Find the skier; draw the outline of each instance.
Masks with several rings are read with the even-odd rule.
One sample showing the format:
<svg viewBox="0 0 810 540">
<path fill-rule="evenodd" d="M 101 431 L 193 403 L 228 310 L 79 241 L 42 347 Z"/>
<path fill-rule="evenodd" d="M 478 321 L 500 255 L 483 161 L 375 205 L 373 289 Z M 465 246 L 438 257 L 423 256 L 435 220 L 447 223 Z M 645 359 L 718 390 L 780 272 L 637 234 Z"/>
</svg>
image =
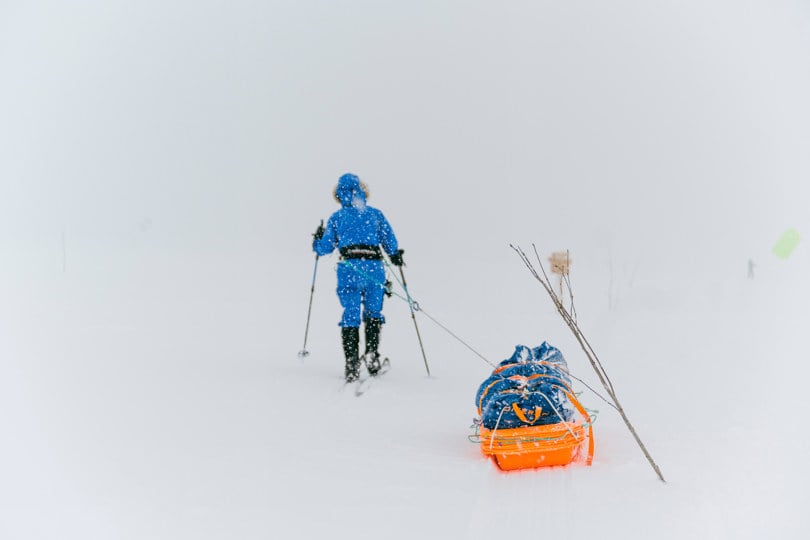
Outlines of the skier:
<svg viewBox="0 0 810 540">
<path fill-rule="evenodd" d="M 363 320 L 365 333 L 365 352 L 364 359 L 370 375 L 376 375 L 381 367 L 380 356 L 378 351 L 381 328 L 385 321 L 382 311 L 385 289 L 385 273 L 382 250 L 389 256 L 391 263 L 397 266 L 403 265 L 403 250 L 399 249 L 398 242 L 391 226 L 381 211 L 365 204 L 369 193 L 366 186 L 355 174 L 347 173 L 340 177 L 334 192 L 335 199 L 341 204 L 341 209 L 331 215 L 325 227 L 321 224 L 313 235 L 313 250 L 320 256 L 329 254 L 337 247 L 341 256 L 337 268 L 337 295 L 344 310 L 340 322 L 342 341 L 345 358 L 345 378 L 348 383 L 358 379 L 360 366 L 359 347 L 359 326 Z"/>
</svg>

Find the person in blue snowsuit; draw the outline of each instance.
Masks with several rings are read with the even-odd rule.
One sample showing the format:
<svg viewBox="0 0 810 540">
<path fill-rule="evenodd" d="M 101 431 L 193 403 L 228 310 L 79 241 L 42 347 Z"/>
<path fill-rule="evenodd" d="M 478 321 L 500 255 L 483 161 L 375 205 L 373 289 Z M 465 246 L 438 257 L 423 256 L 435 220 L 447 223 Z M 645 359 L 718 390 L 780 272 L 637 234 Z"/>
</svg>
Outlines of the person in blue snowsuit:
<svg viewBox="0 0 810 540">
<path fill-rule="evenodd" d="M 337 265 L 337 294 L 344 312 L 339 323 L 345 359 L 345 378 L 349 383 L 359 377 L 360 361 L 359 352 L 360 324 L 364 322 L 365 338 L 365 361 L 370 375 L 376 375 L 381 367 L 379 351 L 380 332 L 385 319 L 382 313 L 386 278 L 383 260 L 383 251 L 388 255 L 392 264 L 398 266 L 403 264 L 403 250 L 399 249 L 398 242 L 391 226 L 381 211 L 366 204 L 368 192 L 366 187 L 355 174 L 347 173 L 340 177 L 333 194 L 342 207 L 330 216 L 325 228 L 321 224 L 314 234 L 313 249 L 319 256 L 327 255 L 337 248 L 340 254 L 340 261 Z"/>
</svg>

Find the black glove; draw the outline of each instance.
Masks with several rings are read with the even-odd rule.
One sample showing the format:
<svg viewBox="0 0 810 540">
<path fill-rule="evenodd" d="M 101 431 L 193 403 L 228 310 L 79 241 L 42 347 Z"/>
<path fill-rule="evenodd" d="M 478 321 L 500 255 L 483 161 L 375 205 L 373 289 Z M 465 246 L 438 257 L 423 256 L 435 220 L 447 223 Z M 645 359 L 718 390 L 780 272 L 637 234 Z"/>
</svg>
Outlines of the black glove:
<svg viewBox="0 0 810 540">
<path fill-rule="evenodd" d="M 324 236 L 325 231 L 322 219 L 320 224 L 313 235 L 312 234 L 313 238 L 312 245 L 314 251 L 316 248 L 315 246 L 318 241 Z"/>
<path fill-rule="evenodd" d="M 313 235 L 314 241 L 316 240 L 320 240 L 324 235 L 325 231 L 325 229 L 323 225 L 323 221 L 322 220 L 320 224 Z"/>
<path fill-rule="evenodd" d="M 397 252 L 391 255 L 390 256 L 391 263 L 396 266 L 403 266 L 404 264 L 403 258 L 404 250 L 400 249 Z"/>
</svg>

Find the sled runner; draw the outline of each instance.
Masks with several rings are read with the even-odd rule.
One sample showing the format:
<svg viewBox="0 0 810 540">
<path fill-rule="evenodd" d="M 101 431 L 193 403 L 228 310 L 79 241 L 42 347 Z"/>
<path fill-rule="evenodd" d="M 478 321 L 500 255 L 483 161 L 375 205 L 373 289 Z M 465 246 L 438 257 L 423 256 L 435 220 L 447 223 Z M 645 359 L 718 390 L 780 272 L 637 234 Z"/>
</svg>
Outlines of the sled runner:
<svg viewBox="0 0 810 540">
<path fill-rule="evenodd" d="M 480 444 L 483 455 L 490 457 L 501 470 L 508 470 L 566 465 L 579 460 L 591 465 L 594 449 L 592 426 L 594 418 L 580 403 L 571 388 L 567 365 L 559 350 L 544 342 L 533 350 L 519 344 L 512 356 L 495 369 L 490 377 L 481 384 L 476 395 L 478 414 L 475 433 L 470 439 Z"/>
</svg>

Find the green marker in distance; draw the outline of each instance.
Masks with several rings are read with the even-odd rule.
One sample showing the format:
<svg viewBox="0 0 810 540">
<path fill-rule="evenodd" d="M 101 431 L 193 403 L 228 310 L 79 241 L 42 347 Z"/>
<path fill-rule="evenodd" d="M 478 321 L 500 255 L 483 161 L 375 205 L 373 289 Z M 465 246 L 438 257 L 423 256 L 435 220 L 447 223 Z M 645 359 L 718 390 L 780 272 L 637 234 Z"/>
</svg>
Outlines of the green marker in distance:
<svg viewBox="0 0 810 540">
<path fill-rule="evenodd" d="M 784 232 L 774 246 L 772 250 L 775 255 L 782 259 L 787 259 L 801 240 L 801 236 L 797 230 L 792 227 Z"/>
</svg>

